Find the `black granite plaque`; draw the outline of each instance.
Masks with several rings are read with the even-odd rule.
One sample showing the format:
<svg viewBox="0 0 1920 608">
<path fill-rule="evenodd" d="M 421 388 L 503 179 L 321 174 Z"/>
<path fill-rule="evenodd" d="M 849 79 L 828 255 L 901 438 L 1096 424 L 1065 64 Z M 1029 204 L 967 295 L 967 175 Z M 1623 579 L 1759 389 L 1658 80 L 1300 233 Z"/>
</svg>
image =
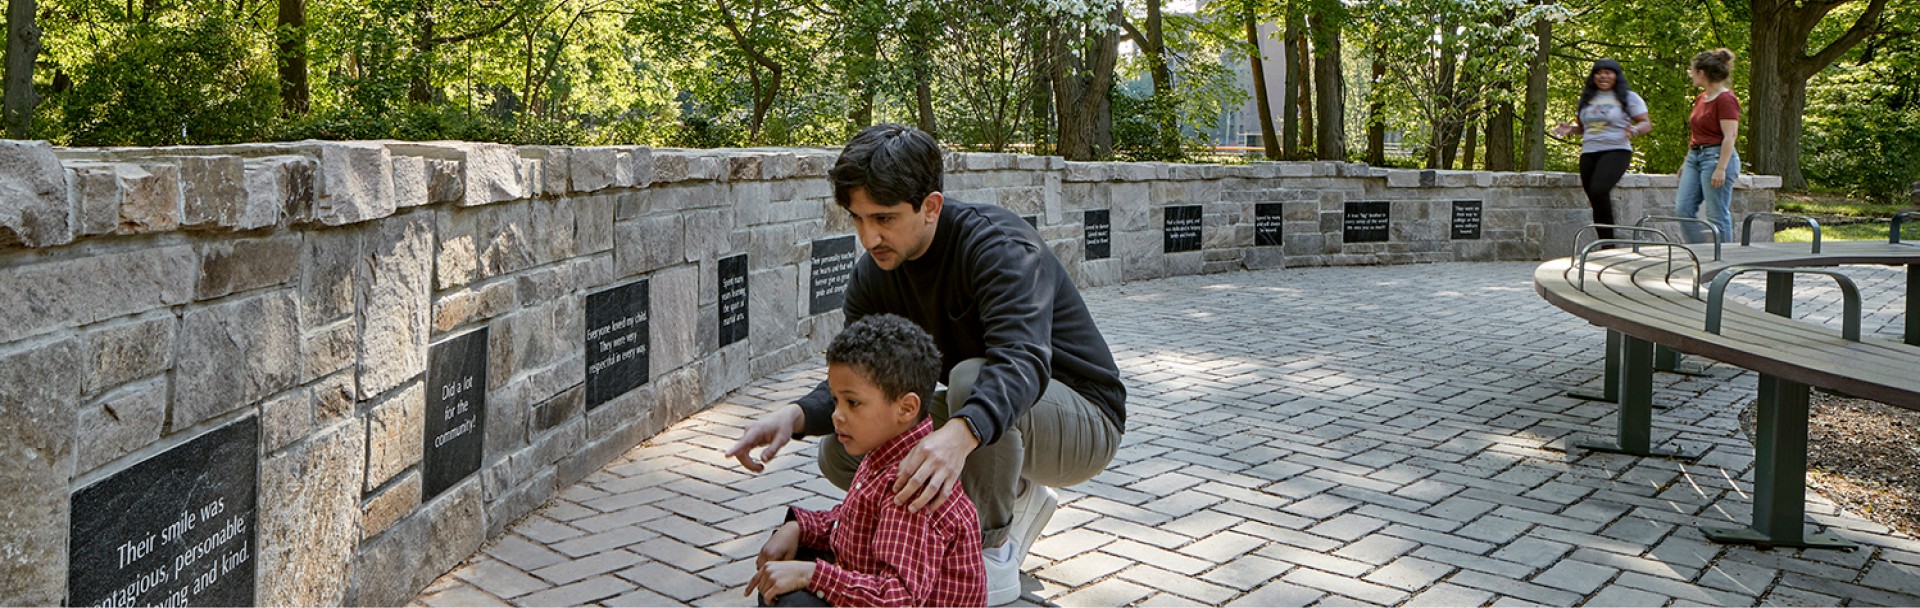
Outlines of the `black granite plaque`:
<svg viewBox="0 0 1920 608">
<path fill-rule="evenodd" d="M 1281 246 L 1283 242 L 1283 236 L 1284 214 L 1283 205 L 1279 203 L 1258 203 L 1255 210 L 1255 246 Z"/>
<path fill-rule="evenodd" d="M 726 346 L 747 338 L 749 329 L 748 306 L 748 254 L 740 254 L 718 260 L 718 333 L 720 346 Z"/>
<path fill-rule="evenodd" d="M 1111 254 L 1111 231 L 1110 210 L 1087 210 L 1084 215 L 1086 259 L 1090 260 L 1107 259 Z"/>
<path fill-rule="evenodd" d="M 1039 221 L 1039 215 L 1027 215 L 1021 218 L 1037 230 Z"/>
<path fill-rule="evenodd" d="M 586 391 L 586 409 L 591 410 L 649 381 L 650 370 L 649 297 L 648 281 L 643 279 L 587 296 L 585 309 Z"/>
<path fill-rule="evenodd" d="M 813 241 L 811 249 L 810 302 L 809 314 L 820 314 L 840 308 L 844 304 L 845 294 L 855 262 L 860 254 L 853 235 L 844 236 Z"/>
<path fill-rule="evenodd" d="M 242 606 L 255 604 L 256 493 L 259 457 L 259 420 L 250 416 L 154 456 L 72 495 L 67 604 L 74 606 Z"/>
<path fill-rule="evenodd" d="M 1452 204 L 1451 238 L 1457 240 L 1481 240 L 1482 226 L 1482 201 L 1456 200 Z"/>
<path fill-rule="evenodd" d="M 488 354 L 488 329 L 482 328 L 430 345 L 427 381 L 428 391 L 424 425 L 423 501 L 433 498 L 477 471 L 481 463 L 485 431 L 486 393 Z"/>
<path fill-rule="evenodd" d="M 1200 205 L 1186 205 L 1182 206 L 1169 206 L 1164 209 L 1165 216 L 1164 225 L 1164 253 L 1197 251 L 1201 249 L 1202 241 L 1202 210 Z"/>
<path fill-rule="evenodd" d="M 1344 208 L 1343 243 L 1389 242 L 1389 223 L 1391 203 L 1384 201 L 1372 201 L 1370 202 L 1346 202 Z"/>
</svg>

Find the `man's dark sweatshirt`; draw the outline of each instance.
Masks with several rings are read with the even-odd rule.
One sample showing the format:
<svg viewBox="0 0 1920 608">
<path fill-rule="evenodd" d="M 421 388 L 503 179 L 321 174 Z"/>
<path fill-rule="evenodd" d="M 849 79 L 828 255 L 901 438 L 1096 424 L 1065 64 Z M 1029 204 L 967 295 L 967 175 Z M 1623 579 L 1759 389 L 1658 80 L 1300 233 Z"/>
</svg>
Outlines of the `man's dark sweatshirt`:
<svg viewBox="0 0 1920 608">
<path fill-rule="evenodd" d="M 969 423 L 983 445 L 993 443 L 1038 400 L 1050 379 L 1057 379 L 1098 406 L 1118 429 L 1124 432 L 1125 394 L 1113 356 L 1076 287 L 1037 231 L 1014 212 L 996 206 L 969 204 L 946 199 L 931 243 L 925 254 L 891 271 L 882 270 L 866 255 L 856 263 L 848 289 L 845 312 L 847 326 L 868 314 L 896 313 L 928 330 L 942 354 L 943 377 L 964 359 L 986 358 L 968 400 L 952 411 Z M 807 414 L 802 436 L 831 434 L 834 400 L 825 381 L 797 402 Z"/>
</svg>

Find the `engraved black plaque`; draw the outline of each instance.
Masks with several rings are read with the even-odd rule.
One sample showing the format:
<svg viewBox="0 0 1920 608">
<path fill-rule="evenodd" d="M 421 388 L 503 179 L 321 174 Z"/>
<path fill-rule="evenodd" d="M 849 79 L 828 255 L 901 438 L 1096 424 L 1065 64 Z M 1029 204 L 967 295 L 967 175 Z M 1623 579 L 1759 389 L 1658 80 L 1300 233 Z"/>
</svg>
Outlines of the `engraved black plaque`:
<svg viewBox="0 0 1920 608">
<path fill-rule="evenodd" d="M 817 315 L 840 308 L 844 303 L 845 295 L 854 265 L 860 254 L 853 235 L 844 236 L 813 241 L 811 249 L 810 301 L 809 314 Z"/>
<path fill-rule="evenodd" d="M 1021 217 L 1031 226 L 1037 229 L 1038 227 L 1039 219 L 1038 215 L 1026 215 Z"/>
<path fill-rule="evenodd" d="M 649 294 L 648 281 L 644 279 L 587 296 L 585 308 L 586 392 L 586 409 L 591 410 L 647 382 L 650 374 Z"/>
<path fill-rule="evenodd" d="M 483 328 L 437 342 L 429 347 L 427 398 L 424 424 L 423 501 L 433 498 L 477 471 L 481 463 L 485 431 L 486 393 L 488 353 L 488 328 Z"/>
<path fill-rule="evenodd" d="M 1457 240 L 1481 240 L 1482 226 L 1482 201 L 1460 200 L 1454 200 L 1452 205 L 1451 238 Z"/>
<path fill-rule="evenodd" d="M 196 438 L 72 494 L 67 603 L 74 606 L 108 605 L 232 606 L 255 605 L 256 492 L 259 460 L 259 417 L 250 416 Z"/>
<path fill-rule="evenodd" d="M 1084 215 L 1086 259 L 1090 260 L 1107 259 L 1111 254 L 1111 232 L 1110 209 L 1087 210 Z"/>
<path fill-rule="evenodd" d="M 1348 202 L 1344 206 L 1343 243 L 1387 242 L 1389 238 L 1389 222 L 1391 203 L 1384 201 Z"/>
<path fill-rule="evenodd" d="M 748 259 L 745 253 L 718 260 L 719 299 L 718 304 L 718 330 L 720 346 L 726 346 L 747 338 L 749 329 L 748 306 Z"/>
<path fill-rule="evenodd" d="M 1255 246 L 1281 246 L 1283 242 L 1283 228 L 1284 222 L 1283 205 L 1279 203 L 1258 203 L 1255 210 Z"/>
<path fill-rule="evenodd" d="M 1200 205 L 1186 205 L 1165 207 L 1164 253 L 1197 251 L 1201 249 L 1202 223 L 1202 210 Z"/>
</svg>

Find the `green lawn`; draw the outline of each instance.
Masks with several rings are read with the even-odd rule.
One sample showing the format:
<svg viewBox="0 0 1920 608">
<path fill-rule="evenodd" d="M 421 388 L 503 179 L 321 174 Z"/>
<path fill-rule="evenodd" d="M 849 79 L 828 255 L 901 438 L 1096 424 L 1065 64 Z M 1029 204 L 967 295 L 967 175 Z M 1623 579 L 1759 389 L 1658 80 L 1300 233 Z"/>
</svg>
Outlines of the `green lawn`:
<svg viewBox="0 0 1920 608">
<path fill-rule="evenodd" d="M 1888 238 L 1889 218 L 1895 213 L 1918 210 L 1913 206 L 1900 204 L 1878 204 L 1827 194 L 1809 194 L 1781 193 L 1776 200 L 1776 210 L 1781 213 L 1812 216 L 1822 223 L 1822 240 L 1845 241 L 1884 240 Z M 1775 240 L 1781 242 L 1811 242 L 1811 230 L 1803 225 L 1776 231 Z M 1920 242 L 1920 218 L 1908 218 L 1903 224 L 1902 241 Z M 1875 221 L 1860 222 L 1858 218 L 1871 218 Z"/>
<path fill-rule="evenodd" d="M 1873 222 L 1822 226 L 1822 239 L 1829 241 L 1844 241 L 1887 240 L 1889 224 L 1885 222 Z M 1811 229 L 1804 226 L 1781 229 L 1775 233 L 1775 242 L 1811 242 Z M 1902 242 L 1920 242 L 1920 217 L 1902 222 Z"/>
</svg>

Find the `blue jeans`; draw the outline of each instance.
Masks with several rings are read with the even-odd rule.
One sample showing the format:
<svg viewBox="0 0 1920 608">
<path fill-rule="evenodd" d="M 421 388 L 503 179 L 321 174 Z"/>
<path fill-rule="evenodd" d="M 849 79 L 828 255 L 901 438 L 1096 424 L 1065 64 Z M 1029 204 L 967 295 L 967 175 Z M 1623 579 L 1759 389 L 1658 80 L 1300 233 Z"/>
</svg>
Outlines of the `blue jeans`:
<svg viewBox="0 0 1920 608">
<path fill-rule="evenodd" d="M 1680 217 L 1700 217 L 1702 202 L 1706 202 L 1706 220 L 1718 229 L 1722 242 L 1734 239 L 1730 205 L 1733 186 L 1739 175 L 1739 158 L 1735 150 L 1727 150 L 1732 156 L 1728 161 L 1723 185 L 1718 188 L 1711 187 L 1711 179 L 1722 149 L 1719 145 L 1690 150 L 1682 164 L 1676 199 L 1676 211 Z M 1685 240 L 1690 243 L 1703 243 L 1712 242 L 1705 229 L 1697 224 L 1683 222 L 1682 227 Z"/>
</svg>

